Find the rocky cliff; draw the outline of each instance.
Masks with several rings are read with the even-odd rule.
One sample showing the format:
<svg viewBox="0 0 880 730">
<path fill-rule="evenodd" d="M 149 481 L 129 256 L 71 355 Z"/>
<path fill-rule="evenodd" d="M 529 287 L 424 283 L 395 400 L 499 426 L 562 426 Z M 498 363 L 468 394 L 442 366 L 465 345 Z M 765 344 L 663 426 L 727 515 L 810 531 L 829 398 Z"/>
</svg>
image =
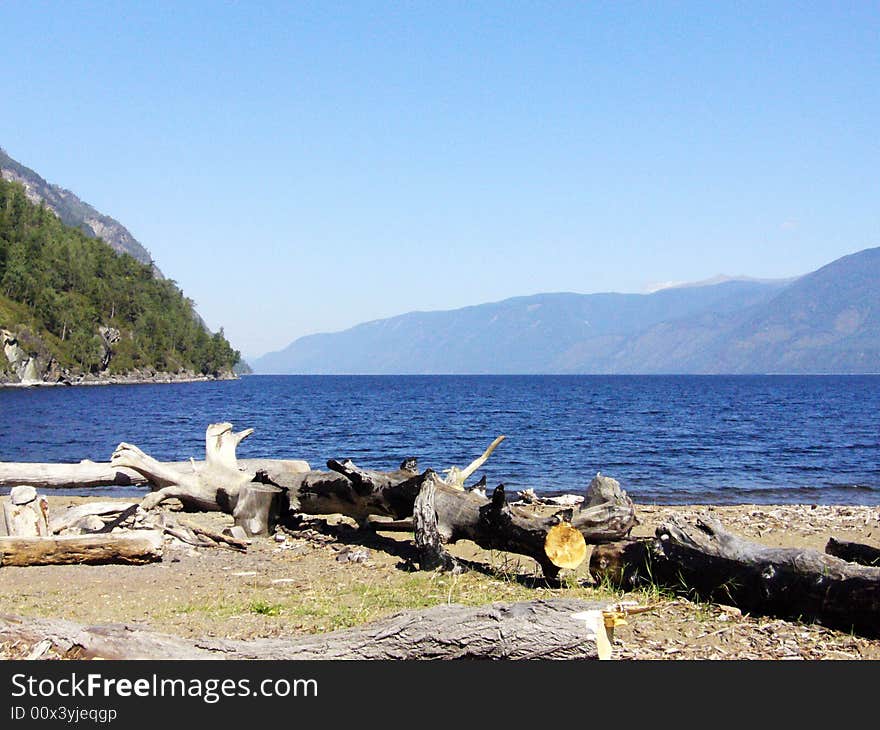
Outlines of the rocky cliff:
<svg viewBox="0 0 880 730">
<path fill-rule="evenodd" d="M 19 183 L 24 186 L 28 199 L 32 202 L 38 204 L 42 203 L 56 214 L 61 221 L 67 225 L 77 228 L 90 237 L 102 239 L 118 252 L 127 253 L 142 263 L 152 265 L 156 277 L 162 277 L 161 273 L 152 261 L 149 251 L 118 221 L 99 212 L 70 191 L 48 182 L 34 171 L 11 158 L 4 149 L 0 148 L 0 177 L 5 180 Z"/>
</svg>

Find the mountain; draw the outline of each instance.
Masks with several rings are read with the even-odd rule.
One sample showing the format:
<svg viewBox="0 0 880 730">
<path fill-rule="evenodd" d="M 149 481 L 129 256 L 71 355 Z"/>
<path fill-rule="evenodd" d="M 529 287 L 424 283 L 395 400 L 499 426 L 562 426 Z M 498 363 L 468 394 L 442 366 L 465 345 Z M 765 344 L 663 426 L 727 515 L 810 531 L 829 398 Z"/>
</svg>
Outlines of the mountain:
<svg viewBox="0 0 880 730">
<path fill-rule="evenodd" d="M 880 251 L 879 247 L 844 257 L 804 277 L 782 280 L 757 280 L 744 277 L 726 278 L 717 283 L 667 287 L 650 294 L 542 294 L 448 311 L 416 312 L 361 324 L 345 331 L 301 337 L 282 350 L 250 362 L 256 373 L 326 373 L 345 374 L 460 373 L 739 373 L 880 372 Z"/>
<path fill-rule="evenodd" d="M 155 277 L 152 267 L 63 222 L 48 207 L 32 202 L 23 184 L 0 180 L 0 384 L 74 383 L 112 380 L 143 381 L 229 377 L 240 356 L 227 342 L 221 330 L 213 335 L 205 328 L 190 302 L 171 280 Z"/>
<path fill-rule="evenodd" d="M 118 252 L 127 253 L 143 264 L 153 265 L 151 255 L 147 250 L 124 226 L 114 219 L 99 212 L 83 201 L 70 191 L 48 182 L 37 173 L 13 159 L 0 147 L 0 176 L 4 180 L 19 183 L 24 186 L 28 199 L 33 203 L 44 203 L 64 224 L 79 229 L 88 237 L 101 239 Z M 153 266 L 154 274 L 161 278 L 161 272 Z"/>
<path fill-rule="evenodd" d="M 715 337 L 710 347 L 690 362 L 694 371 L 817 373 L 880 373 L 880 248 L 872 248 L 839 259 L 795 281 L 762 307 L 748 310 L 726 323 L 724 337 Z"/>
</svg>

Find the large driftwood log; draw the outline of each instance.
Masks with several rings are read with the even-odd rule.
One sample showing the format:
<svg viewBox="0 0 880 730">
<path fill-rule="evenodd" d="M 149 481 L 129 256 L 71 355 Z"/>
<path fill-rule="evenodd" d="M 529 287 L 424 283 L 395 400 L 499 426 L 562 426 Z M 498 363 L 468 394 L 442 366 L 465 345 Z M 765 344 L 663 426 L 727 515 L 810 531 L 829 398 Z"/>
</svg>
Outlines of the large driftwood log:
<svg viewBox="0 0 880 730">
<path fill-rule="evenodd" d="M 331 459 L 327 464 L 329 472 L 314 471 L 294 476 L 282 485 L 288 489 L 289 509 L 293 514 L 321 515 L 344 514 L 364 526 L 372 515 L 400 519 L 411 516 L 414 503 L 428 472 L 419 475 L 415 458 L 405 459 L 398 470 L 386 472 L 359 468 L 349 460 L 342 461 Z M 271 483 L 280 484 L 275 474 L 268 473 Z"/>
<path fill-rule="evenodd" d="M 168 499 L 177 498 L 187 507 L 205 511 L 234 512 L 240 490 L 244 485 L 257 481 L 258 472 L 240 469 L 236 456 L 236 449 L 239 443 L 253 433 L 253 428 L 235 433 L 231 423 L 224 422 L 209 425 L 206 430 L 205 443 L 205 464 L 200 468 L 194 468 L 187 474 L 167 466 L 149 456 L 136 446 L 125 443 L 119 444 L 111 458 L 111 465 L 133 469 L 143 475 L 157 489 L 143 500 L 142 505 L 145 509 L 155 506 Z"/>
<path fill-rule="evenodd" d="M 260 471 L 240 470 L 234 455 L 235 445 L 251 431 L 234 434 L 230 423 L 209 425 L 207 438 L 205 467 L 188 473 L 178 472 L 155 460 L 135 446 L 123 443 L 114 451 L 113 464 L 138 471 L 158 489 L 145 497 L 141 504 L 144 509 L 150 509 L 169 499 L 179 499 L 186 509 L 229 512 L 248 535 L 265 535 L 271 532 L 277 519 L 287 518 L 289 513 L 316 515 L 343 514 L 361 522 L 371 515 L 399 517 L 408 516 L 420 487 L 420 475 L 413 470 L 415 460 L 408 460 L 395 472 L 382 472 L 360 469 L 349 461 L 329 460 L 330 471 L 294 471 L 283 465 L 272 465 Z"/>
<path fill-rule="evenodd" d="M 328 472 L 314 471 L 286 476 L 279 475 L 271 468 L 264 473 L 270 482 L 285 487 L 288 491 L 290 512 L 312 515 L 343 514 L 355 520 L 362 526 L 367 526 L 371 517 L 391 518 L 398 521 L 412 516 L 416 498 L 429 474 L 439 479 L 431 469 L 419 474 L 417 459 L 410 456 L 402 462 L 397 470 L 386 472 L 360 468 L 350 460 L 330 459 L 327 463 Z M 458 492 L 463 492 L 465 481 L 483 464 L 506 437 L 502 435 L 495 439 L 483 453 L 463 469 L 454 466 L 443 470 L 448 475 L 442 482 Z"/>
<path fill-rule="evenodd" d="M 389 472 L 361 469 L 350 461 L 329 460 L 327 466 L 330 471 L 294 471 L 284 464 L 270 464 L 259 470 L 241 469 L 235 455 L 236 446 L 251 433 L 252 428 L 235 434 L 229 422 L 209 425 L 206 434 L 206 458 L 204 467 L 184 473 L 155 460 L 133 444 L 121 443 L 110 460 L 114 466 L 134 470 L 157 488 L 142 501 L 143 508 L 149 509 L 170 498 L 179 499 L 187 509 L 223 511 L 232 514 L 249 535 L 267 534 L 273 526 L 272 514 L 276 509 L 282 518 L 289 513 L 315 515 L 343 514 L 363 524 L 372 515 L 398 518 L 409 517 L 425 476 L 416 472 L 416 459 L 406 459 L 399 469 Z M 480 457 L 463 470 L 451 468 L 455 486 L 461 487 L 464 479 L 483 463 L 502 440 L 503 436 L 496 439 Z M 264 484 L 280 488 L 278 502 L 268 496 L 270 488 L 255 488 L 253 484 Z M 243 488 L 249 495 L 245 505 L 238 507 Z"/>
<path fill-rule="evenodd" d="M 676 515 L 657 528 L 655 539 L 600 546 L 594 549 L 590 566 L 593 577 L 599 582 L 607 581 L 628 587 L 647 584 L 661 585 L 680 593 L 734 605 L 749 613 L 818 622 L 829 627 L 880 637 L 880 567 L 868 567 L 851 563 L 816 550 L 793 548 L 771 548 L 746 540 L 725 530 L 717 520 L 707 516 L 698 517 L 692 525 Z"/>
<path fill-rule="evenodd" d="M 583 506 L 579 510 L 567 509 L 546 517 L 510 504 L 506 501 L 503 485 L 496 488 L 490 499 L 477 494 L 457 491 L 430 473 L 423 485 L 414 509 L 415 539 L 422 569 L 455 569 L 458 563 L 442 546 L 465 538 L 486 549 L 497 549 L 529 556 L 538 562 L 546 578 L 556 578 L 561 567 L 576 567 L 586 556 L 586 543 L 600 543 L 625 537 L 636 523 L 634 506 L 616 480 L 598 474 L 589 485 Z"/>
<path fill-rule="evenodd" d="M 117 563 L 138 565 L 161 560 L 163 553 L 163 541 L 161 532 L 150 530 L 141 530 L 135 532 L 120 534 L 23 538 L 0 537 L 0 567 L 72 564 L 102 564 Z"/>
<path fill-rule="evenodd" d="M 61 620 L 0 616 L 0 644 L 16 642 L 35 646 L 46 641 L 44 655 L 75 659 L 269 659 L 273 660 L 338 659 L 609 659 L 612 653 L 609 630 L 605 628 L 605 611 L 611 608 L 608 603 L 561 599 L 553 601 L 539 600 L 521 603 L 501 603 L 478 607 L 443 605 L 419 611 L 408 611 L 358 627 L 294 639 L 261 639 L 249 641 L 234 641 L 210 638 L 193 641 L 123 625 L 85 627 Z"/>
<path fill-rule="evenodd" d="M 84 489 L 115 486 L 152 486 L 149 478 L 136 470 L 116 465 L 86 460 L 76 463 L 0 462 L 0 489 L 21 485 L 33 486 L 39 489 Z M 307 461 L 294 459 L 237 459 L 238 469 L 256 473 L 261 470 L 270 470 L 278 474 L 307 472 L 310 468 Z M 160 462 L 165 467 L 181 473 L 186 477 L 204 470 L 207 462 L 190 460 L 182 462 Z"/>
</svg>

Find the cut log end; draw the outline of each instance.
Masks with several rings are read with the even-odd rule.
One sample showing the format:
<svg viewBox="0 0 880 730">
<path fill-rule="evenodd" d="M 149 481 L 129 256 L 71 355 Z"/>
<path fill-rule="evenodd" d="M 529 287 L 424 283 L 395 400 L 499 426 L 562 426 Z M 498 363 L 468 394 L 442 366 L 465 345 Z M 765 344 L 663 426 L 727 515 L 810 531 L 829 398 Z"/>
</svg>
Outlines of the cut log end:
<svg viewBox="0 0 880 730">
<path fill-rule="evenodd" d="M 563 521 L 548 530 L 544 547 L 546 555 L 554 565 L 560 568 L 574 569 L 582 564 L 587 554 L 587 547 L 583 535 L 568 522 Z"/>
</svg>

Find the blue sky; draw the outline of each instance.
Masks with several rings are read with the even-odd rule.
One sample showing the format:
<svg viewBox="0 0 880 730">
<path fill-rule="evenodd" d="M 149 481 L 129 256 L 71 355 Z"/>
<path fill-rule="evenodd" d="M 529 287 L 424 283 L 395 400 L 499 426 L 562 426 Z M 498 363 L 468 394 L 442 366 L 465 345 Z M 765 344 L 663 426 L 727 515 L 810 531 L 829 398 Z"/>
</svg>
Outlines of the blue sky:
<svg viewBox="0 0 880 730">
<path fill-rule="evenodd" d="M 94 3 L 9 0 L 0 4 L 0 144 L 10 155 L 123 223 L 151 251 L 158 266 L 194 300 L 203 318 L 249 357 L 280 348 L 299 336 L 414 310 L 445 309 L 545 291 L 645 291 L 660 282 L 698 280 L 721 273 L 780 278 L 805 273 L 845 254 L 880 244 L 880 7 L 875 3 L 537 3 L 515 2 L 331 3 Z"/>
</svg>

